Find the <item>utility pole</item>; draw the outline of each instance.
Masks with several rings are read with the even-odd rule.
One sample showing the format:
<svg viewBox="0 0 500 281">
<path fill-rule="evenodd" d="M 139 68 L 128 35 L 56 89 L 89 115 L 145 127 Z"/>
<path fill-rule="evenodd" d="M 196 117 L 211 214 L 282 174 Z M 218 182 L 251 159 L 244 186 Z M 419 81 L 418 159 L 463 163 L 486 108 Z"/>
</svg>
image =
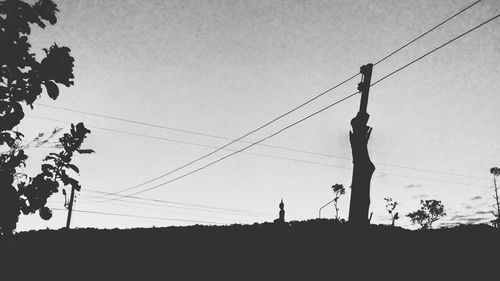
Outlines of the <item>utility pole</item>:
<svg viewBox="0 0 500 281">
<path fill-rule="evenodd" d="M 494 167 L 490 169 L 490 173 L 493 174 L 493 178 L 495 195 L 493 196 L 496 202 L 497 212 L 492 212 L 495 217 L 496 218 L 492 221 L 493 225 L 497 228 L 500 228 L 500 198 L 498 194 L 498 189 L 496 179 L 500 174 L 500 168 L 496 167 Z"/>
<path fill-rule="evenodd" d="M 66 227 L 68 230 L 70 227 L 71 218 L 73 206 L 74 200 L 74 195 L 75 189 L 72 185 L 71 189 L 71 193 L 69 201 L 69 204 L 66 204 L 67 209 L 68 207 L 68 211 Z"/>
<path fill-rule="evenodd" d="M 361 93 L 361 98 L 359 111 L 356 116 L 351 121 L 352 130 L 349 135 L 352 150 L 353 162 L 353 171 L 351 189 L 351 194 L 349 214 L 349 222 L 355 225 L 367 225 L 371 222 L 368 217 L 370 201 L 370 183 L 375 167 L 371 161 L 368 152 L 367 145 L 372 129 L 367 124 L 369 117 L 367 110 L 368 100 L 373 64 L 366 64 L 359 69 L 362 76 L 362 80 L 358 85 L 358 89 Z"/>
<path fill-rule="evenodd" d="M 493 178 L 494 182 L 495 197 L 494 195 L 494 197 L 496 201 L 497 205 L 497 216 L 500 217 L 500 202 L 499 198 L 497 185 L 496 180 L 496 176 L 495 173 Z"/>
</svg>

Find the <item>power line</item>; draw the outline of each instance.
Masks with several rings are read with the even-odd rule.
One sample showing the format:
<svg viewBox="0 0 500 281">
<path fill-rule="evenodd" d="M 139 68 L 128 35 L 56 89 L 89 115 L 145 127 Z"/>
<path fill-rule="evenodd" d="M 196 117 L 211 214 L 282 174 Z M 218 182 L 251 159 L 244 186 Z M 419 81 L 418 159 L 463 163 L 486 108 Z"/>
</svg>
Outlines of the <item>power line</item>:
<svg viewBox="0 0 500 281">
<path fill-rule="evenodd" d="M 85 210 L 79 210 L 73 209 L 73 212 L 85 213 L 94 214 L 104 215 L 117 216 L 124 217 L 143 218 L 150 219 L 165 220 L 169 221 L 186 222 L 203 224 L 220 225 L 224 225 L 225 223 L 207 221 L 195 220 L 178 219 L 174 218 L 159 217 L 149 216 L 145 216 L 133 215 L 117 213 L 102 212 Z M 52 210 L 62 211 L 66 211 L 68 210 L 58 208 L 54 208 Z"/>
<path fill-rule="evenodd" d="M 184 213 L 163 209 L 165 208 L 151 208 L 154 206 L 169 208 L 175 208 L 175 206 L 170 206 L 158 204 L 143 202 L 128 200 L 118 200 L 116 201 L 128 203 L 130 204 L 123 204 L 116 202 L 109 202 L 105 205 L 114 205 L 128 208 L 146 210 L 159 212 L 166 213 L 166 212 L 175 214 L 184 215 L 192 215 L 197 217 L 212 218 L 218 218 L 210 216 L 200 213 L 191 214 L 189 213 Z M 258 217 L 258 216 L 242 214 L 233 213 L 225 212 L 213 212 L 219 214 L 237 216 Z M 91 198 L 91 196 L 83 196 L 87 197 Z M 183 209 L 189 209 L 187 208 L 180 208 Z M 201 211 L 206 211 L 205 209 Z"/>
<path fill-rule="evenodd" d="M 296 125 L 328 109 L 354 96 L 360 92 L 356 92 L 349 95 L 303 118 L 281 129 L 276 132 L 249 145 L 245 147 L 218 159 L 192 171 L 184 174 L 171 180 L 162 183 L 146 189 L 130 194 L 135 195 L 154 189 L 178 180 L 204 169 L 249 148 L 274 136 L 286 130 L 291 127 Z M 499 14 L 459 35 L 437 47 L 397 69 L 393 71 L 379 79 L 375 82 L 370 85 L 373 86 L 377 84 L 398 72 L 433 53 L 447 45 L 468 34 L 472 32 L 486 24 L 500 17 L 500 14 Z"/>
<path fill-rule="evenodd" d="M 127 198 L 139 200 L 143 200 L 152 202 L 156 202 L 160 203 L 177 205 L 181 206 L 196 207 L 215 210 L 222 211 L 237 213 L 249 214 L 254 215 L 264 215 L 258 212 L 247 210 L 227 208 L 217 207 L 208 205 L 200 204 L 195 204 L 175 201 L 171 201 L 158 199 L 148 198 L 133 196 L 124 196 Z M 82 191 L 87 191 L 89 192 L 109 195 L 114 195 L 113 193 L 106 192 L 89 189 L 82 189 Z M 192 209 L 195 210 L 200 210 L 202 209 Z M 170 207 L 176 207 L 175 205 Z M 162 206 L 167 206 L 166 204 Z"/>
<path fill-rule="evenodd" d="M 352 168 L 349 167 L 318 162 L 286 157 L 275 156 L 266 154 L 243 151 L 243 153 L 260 156 L 264 157 L 297 162 L 316 165 L 346 169 L 350 170 Z M 454 173 L 433 170 L 416 168 L 405 166 L 375 162 L 375 164 L 391 167 L 405 169 L 448 175 L 462 177 L 481 179 L 484 178 L 479 177 Z M 109 130 L 114 132 L 118 132 L 164 140 L 199 146 L 214 148 L 215 146 L 181 141 L 139 134 L 100 127 L 88 126 L 90 127 L 105 130 Z M 477 185 L 454 181 L 447 181 L 425 177 L 419 177 L 390 173 L 383 171 L 385 175 L 391 176 L 411 178 L 439 182 L 451 183 L 460 185 L 477 186 Z M 314 154 L 327 157 L 338 158 L 348 160 L 352 159 L 345 157 L 339 157 L 334 155 L 315 152 L 302 151 L 300 152 Z M 161 202 L 176 204 L 181 204 L 178 202 L 167 201 L 161 200 L 144 198 L 131 196 L 124 196 L 124 197 Z M 72 123 L 67 121 L 31 115 L 27 115 L 27 117 L 35 118 L 45 120 L 68 123 Z M 108 192 L 94 191 L 90 192 L 96 192 L 105 195 L 101 196 L 88 196 L 94 198 L 102 198 L 105 196 L 113 195 L 118 196 L 117 192 L 112 193 Z M 87 202 L 90 203 L 102 203 L 110 200 L 105 200 L 101 201 Z M 227 148 L 224 150 L 235 151 L 237 150 Z M 187 204 L 188 206 L 192 206 L 194 204 Z M 84 189 L 88 191 L 90 189 Z M 208 206 L 209 208 L 214 208 L 209 206 Z M 208 207 L 206 206 L 200 206 L 203 207 Z"/>
<path fill-rule="evenodd" d="M 218 148 L 218 146 L 192 142 L 143 134 L 127 131 L 91 125 L 87 125 L 87 127 L 107 131 L 141 137 L 166 141 L 176 143 L 195 146 L 211 148 Z M 390 167 L 411 170 L 454 176 L 486 180 L 487 179 L 481 177 L 456 173 L 434 170 L 392 164 L 381 162 L 374 162 L 374 164 Z M 312 155 L 351 161 L 351 157 L 346 157 L 330 154 L 318 152 L 285 147 L 273 145 L 263 144 L 261 143 L 260 145 L 272 148 L 294 152 L 302 153 Z M 283 157 L 260 153 L 244 151 L 243 153 L 265 157 L 303 163 L 323 166 L 334 167 L 345 169 L 349 169 L 351 168 L 342 166 L 293 158 Z M 26 114 L 26 117 L 56 122 L 66 123 L 70 124 L 71 122 L 58 119 L 43 117 L 42 116 Z M 233 149 L 226 148 L 223 150 L 232 151 L 236 151 Z M 247 143 L 253 143 L 249 141 L 241 141 Z"/>
<path fill-rule="evenodd" d="M 135 209 L 141 209 L 159 212 L 172 214 L 186 215 L 212 219 L 213 218 L 222 218 L 220 217 L 212 217 L 215 215 L 222 215 L 226 216 L 239 217 L 244 219 L 249 220 L 253 218 L 269 218 L 274 216 L 253 215 L 249 214 L 241 213 L 226 212 L 222 211 L 207 210 L 191 208 L 187 208 L 175 206 L 170 206 L 162 204 L 157 204 L 150 202 L 143 202 L 139 201 L 127 200 L 120 199 L 112 202 L 107 202 L 105 206 L 113 205 L 117 205 L 117 206 Z M 169 210 L 172 208 L 191 211 L 198 210 L 198 212 L 195 211 L 194 213 L 180 212 Z M 84 196 L 90 198 L 92 196 Z M 82 201 L 86 204 L 88 202 Z"/>
<path fill-rule="evenodd" d="M 125 196 L 119 197 L 122 199 L 116 199 L 116 201 L 120 201 L 141 204 L 157 206 L 177 208 L 191 210 L 197 210 L 207 212 L 213 212 L 226 214 L 249 215 L 270 215 L 268 214 L 258 213 L 250 211 L 222 208 L 204 205 L 193 204 L 155 199 L 133 196 L 123 195 Z M 487 186 L 474 184 L 454 181 L 436 179 L 432 178 L 390 173 L 382 171 L 382 175 L 408 178 L 441 183 L 448 183 L 467 186 L 478 187 L 489 187 Z M 164 205 L 165 204 L 156 204 L 145 202 L 141 202 L 128 200 L 124 200 L 123 197 L 128 198 L 141 200 L 153 202 L 160 202 L 169 204 L 173 203 L 176 204 L 180 204 L 188 206 L 198 206 L 204 208 L 212 208 L 216 210 L 221 210 L 226 212 L 198 209 Z M 121 196 L 112 193 L 93 190 L 91 189 L 82 189 L 82 191 L 87 191 L 95 193 L 118 196 Z M 93 202 L 87 202 L 90 203 L 97 203 L 108 202 L 106 201 L 97 201 Z M 99 198 L 101 197 L 87 196 L 85 197 L 92 198 Z M 347 170 L 351 168 L 346 167 Z"/>
<path fill-rule="evenodd" d="M 37 105 L 44 107 L 67 111 L 103 118 L 124 122 L 146 126 L 158 128 L 185 133 L 202 136 L 234 141 L 239 141 L 247 143 L 249 141 L 237 140 L 222 136 L 183 129 L 162 125 L 139 121 L 118 117 L 102 114 L 79 110 L 64 107 L 45 104 L 36 102 Z M 478 0 L 469 5 L 433 27 L 400 47 L 374 63 L 376 65 L 384 61 L 418 40 L 433 31 L 477 4 L 483 0 Z M 360 75 L 357 73 L 337 85 L 314 97 L 305 103 L 298 106 L 295 110 L 318 98 L 337 87 L 338 87 Z M 286 113 L 283 115 L 287 115 L 290 113 Z M 277 118 L 282 118 L 283 116 Z"/>
<path fill-rule="evenodd" d="M 161 176 L 117 192 L 115 194 L 123 192 L 146 184 L 166 176 L 207 157 L 217 152 L 235 142 L 240 140 L 249 135 L 267 126 L 281 118 L 295 111 L 330 91 L 351 80 L 360 74 L 359 73 L 316 96 L 295 108 L 252 131 L 237 139 L 232 140 L 232 141 L 224 146 L 218 148 L 214 151 L 174 170 Z M 98 114 L 64 108 L 59 108 L 64 110 L 71 111 L 107 118 L 128 122 L 139 124 L 168 129 L 201 135 L 221 138 L 218 136 L 210 135 L 191 131 L 178 129 L 169 127 L 130 120 Z M 482 1 L 480 0 L 473 3 L 431 29 L 417 37 L 391 53 L 375 63 L 375 65 L 385 60 L 424 36 L 463 12 Z M 55 108 L 59 107 L 44 105 L 40 104 L 40 105 Z M 388 76 L 377 81 L 377 83 L 388 77 Z M 405 168 L 407 167 L 399 166 Z"/>
<path fill-rule="evenodd" d="M 381 59 L 374 63 L 374 65 L 376 65 L 382 62 L 401 50 L 423 37 L 429 33 L 433 31 L 452 19 L 464 12 L 475 5 L 482 1 L 483 0 L 478 0 L 464 8 L 450 17 L 440 23 L 412 40 L 402 46 L 389 54 Z"/>
<path fill-rule="evenodd" d="M 137 185 L 126 188 L 117 192 L 117 193 L 121 193 L 147 184 L 159 179 L 165 177 L 193 164 L 202 160 L 214 154 L 228 146 L 258 131 L 280 119 L 290 114 L 315 100 L 329 92 L 353 79 L 359 75 L 359 72 L 340 83 L 336 85 L 316 96 L 312 98 L 298 106 L 275 118 L 261 126 L 226 144 L 211 152 L 193 160 L 179 167 L 161 175 Z M 383 58 L 379 60 L 376 64 L 377 64 L 387 59 L 421 38 L 427 34 L 465 11 L 480 2 L 482 0 L 479 0 L 468 6 L 452 16 L 435 26 L 430 30 L 420 35 Z M 251 144 L 250 147 L 256 144 Z"/>
<path fill-rule="evenodd" d="M 168 126 L 155 124 L 144 122 L 128 119 L 117 117 L 96 113 L 84 111 L 63 107 L 45 104 L 36 102 L 35 104 L 44 107 L 50 108 L 72 112 L 103 118 L 135 124 L 151 127 L 169 130 L 196 135 L 215 138 L 219 139 L 230 140 L 230 138 L 211 134 L 205 133 L 189 130 L 171 127 Z"/>
<path fill-rule="evenodd" d="M 299 123 L 313 116 L 318 114 L 331 107 L 352 97 L 359 92 L 356 92 L 324 108 L 323 109 L 305 117 L 296 122 L 292 123 L 292 124 L 285 127 L 272 134 L 243 148 L 235 151 L 218 159 L 192 171 L 184 174 L 178 177 L 168 181 L 144 190 L 130 194 L 131 195 L 136 195 L 156 188 L 165 185 L 183 178 L 204 169 L 230 157 L 243 151 L 278 134 Z M 110 201 L 125 197 L 126 196 L 122 195 L 120 197 L 108 200 Z M 133 188 L 128 188 L 128 189 L 113 193 L 117 194 Z"/>
<path fill-rule="evenodd" d="M 129 200 L 122 199 L 118 199 L 115 201 L 125 202 L 143 205 L 154 206 L 158 206 L 160 207 L 171 208 L 189 210 L 205 212 L 214 213 L 226 214 L 244 216 L 257 216 L 257 215 L 244 212 L 221 211 L 217 210 L 205 209 L 201 209 L 185 207 L 177 206 L 173 206 L 162 204 L 157 204 L 149 202 L 145 202 Z M 99 203 L 101 202 L 97 202 L 93 201 L 94 202 L 84 202 L 87 203 Z M 93 198 L 93 196 L 87 196 L 85 197 L 92 198 Z"/>
<path fill-rule="evenodd" d="M 280 119 L 294 112 L 329 92 L 338 87 L 346 83 L 359 75 L 359 73 L 355 75 L 332 87 L 318 95 L 281 115 L 277 117 L 255 129 L 233 140 L 209 153 L 195 159 L 181 166 L 159 176 L 144 182 L 138 185 L 132 186 L 116 193 L 119 193 L 133 189 L 144 185 L 174 173 L 184 168 L 200 161 L 224 149 L 234 143 L 239 141 L 244 138 L 266 127 Z M 252 147 L 255 144 L 251 144 Z"/>
<path fill-rule="evenodd" d="M 161 137 L 143 134 L 127 131 L 104 127 L 90 125 L 89 128 L 93 128 L 101 130 L 130 135 L 141 137 L 149 138 L 190 145 L 200 146 L 213 148 L 217 148 L 220 146 L 214 146 L 196 143 Z M 275 149 L 308 154 L 347 160 L 351 160 L 350 158 L 346 157 L 339 156 L 326 154 L 318 152 L 315 152 L 304 150 L 299 149 L 261 143 L 259 146 L 261 146 Z M 71 122 L 58 119 L 51 118 L 39 116 L 38 115 L 26 114 L 26 116 L 32 118 L 45 120 L 66 123 L 71 124 Z M 229 140 L 235 140 L 231 138 L 213 135 L 209 135 L 220 139 Z M 252 143 L 251 141 L 241 140 L 238 142 L 247 143 Z M 206 135 L 203 133 L 198 133 L 201 135 Z"/>
<path fill-rule="evenodd" d="M 213 148 L 217 146 L 214 146 L 196 143 L 185 141 L 174 139 L 155 136 L 148 135 L 127 131 L 116 129 L 110 128 L 91 125 L 87 127 L 105 131 L 109 131 L 111 132 L 124 134 L 148 138 L 160 140 L 176 143 L 190 145 L 205 147 Z M 28 114 L 26 114 L 26 117 L 44 120 L 64 123 L 71 124 L 71 122 L 58 119 L 45 117 L 36 115 Z"/>
<path fill-rule="evenodd" d="M 222 208 L 204 205 L 193 204 L 155 199 L 133 196 L 125 195 L 122 197 L 147 201 L 169 203 L 180 204 L 188 206 L 198 206 L 204 208 L 212 208 L 216 210 L 224 210 L 228 212 L 232 212 L 236 213 L 241 212 L 241 214 L 256 215 L 268 215 L 270 214 L 259 213 L 251 211 L 247 211 L 243 210 Z M 435 182 L 444 183 L 448 183 L 467 186 L 478 187 L 490 187 L 488 186 L 461 182 L 423 177 L 408 175 L 389 173 L 382 171 L 382 176 L 388 176 L 401 177 Z M 115 199 L 118 201 L 158 206 L 171 207 L 192 210 L 207 211 L 211 211 L 209 210 L 177 207 L 178 206 L 170 206 L 162 204 L 150 204 L 152 203 L 134 201 L 119 199 Z M 87 191 L 95 193 L 118 196 L 121 196 L 116 194 L 107 192 L 96 191 L 91 189 L 82 189 L 82 191 Z M 101 197 L 89 196 L 88 195 L 85 197 L 92 198 L 99 198 Z M 106 202 L 104 201 L 98 201 L 97 203 Z M 352 168 L 344 167 L 347 169 L 351 169 Z"/>
<path fill-rule="evenodd" d="M 276 156 L 266 154 L 243 151 L 243 153 L 274 159 L 283 160 L 328 167 L 332 167 L 349 170 L 352 168 L 350 167 L 330 164 L 293 158 Z M 474 176 L 434 170 L 417 168 L 378 162 L 374 162 L 375 164 L 389 167 L 405 169 L 425 172 L 439 174 L 449 175 L 458 177 L 462 177 L 480 179 L 484 180 L 484 178 Z M 390 173 L 382 171 L 384 175 L 392 176 L 410 178 L 436 182 L 450 183 L 459 185 L 484 187 L 485 186 L 454 181 L 449 181 L 424 177 L 417 177 L 413 176 Z M 158 137 L 133 133 L 119 130 L 109 129 L 111 131 L 115 132 L 129 133 L 133 135 L 138 135 L 143 137 L 147 137 L 198 146 L 215 148 L 216 146 L 180 141 Z M 335 155 L 306 151 L 302 150 L 301 152 L 339 159 L 351 160 L 351 158 L 343 157 L 339 157 Z M 102 196 L 88 196 L 95 199 L 103 198 L 107 196 L 119 196 L 117 191 L 113 193 L 109 192 L 99 192 Z M 52 121 L 70 123 L 66 121 L 55 119 L 31 115 L 26 115 L 29 117 Z M 112 201 L 109 199 L 99 201 L 95 200 L 87 203 L 102 203 Z M 126 196 L 124 197 L 146 200 L 159 201 L 156 200 L 131 196 Z M 108 128 L 89 126 L 87 127 L 96 128 L 104 130 L 108 130 Z M 237 151 L 233 149 L 226 148 L 225 150 L 232 151 Z M 182 208 L 180 209 L 197 210 L 192 208 Z M 180 204 L 177 202 L 167 202 L 167 203 Z M 225 212 L 217 212 L 221 214 Z M 121 201 L 128 202 L 123 200 L 117 200 Z M 248 212 L 253 214 L 257 213 Z"/>
<path fill-rule="evenodd" d="M 141 197 L 131 196 L 126 197 L 137 200 L 151 201 L 149 202 L 137 201 L 120 199 L 115 201 L 126 202 L 136 204 L 150 206 L 156 206 L 168 208 L 172 208 L 195 211 L 224 214 L 228 215 L 249 216 L 255 217 L 270 216 L 269 214 L 261 213 L 247 210 L 224 208 L 220 207 L 216 207 L 208 205 L 187 203 L 183 202 L 162 200 L 158 199 L 153 199 Z M 111 193 L 85 188 L 80 191 L 86 193 L 86 192 L 102 194 L 109 194 Z M 96 198 L 93 196 L 82 194 L 78 194 L 75 196 L 84 198 L 84 200 L 90 200 L 87 198 Z M 64 201 L 58 200 L 51 200 L 51 203 L 64 203 Z M 136 208 L 142 208 L 137 206 L 123 205 L 119 205 L 122 206 Z M 80 201 L 83 203 L 97 203 L 94 201 Z M 161 210 L 148 208 L 141 207 L 144 209 L 159 211 Z M 159 202 L 163 204 L 156 204 L 150 202 Z M 167 205 L 172 204 L 174 205 Z"/>
<path fill-rule="evenodd" d="M 205 209 L 188 208 L 188 207 L 173 206 L 162 204 L 157 204 L 149 202 L 136 201 L 123 199 L 116 200 L 116 201 L 135 204 L 136 205 L 129 205 L 115 204 L 115 205 L 133 208 L 139 208 L 148 210 L 161 211 L 166 211 L 165 209 L 161 210 L 152 208 L 140 207 L 143 206 L 153 206 L 167 208 L 183 209 L 184 210 L 195 211 L 220 214 L 237 216 L 256 217 L 262 217 L 262 216 L 244 213 L 231 212 Z M 95 203 L 95 201 L 85 201 L 81 203 Z M 86 198 L 93 198 L 93 196 L 83 195 Z M 114 202 L 107 202 L 106 205 L 110 204 L 114 204 Z M 203 216 L 202 214 L 197 216 Z M 181 213 L 185 215 L 185 213 Z"/>
<path fill-rule="evenodd" d="M 470 33 L 481 27 L 486 24 L 500 17 L 500 14 L 497 15 L 467 31 L 457 36 L 450 40 L 435 48 L 421 56 L 417 58 L 388 74 L 378 80 L 371 85 L 372 86 L 373 86 L 384 80 L 389 77 L 403 69 L 422 59 L 440 49 L 449 44 Z"/>
<path fill-rule="evenodd" d="M 218 146 L 198 143 L 190 142 L 167 138 L 135 133 L 126 131 L 89 125 L 86 127 L 93 128 L 108 131 L 126 134 L 136 136 L 149 138 L 167 141 L 175 143 L 204 147 L 211 148 L 219 148 Z M 346 167 L 335 165 L 318 162 L 299 159 L 286 157 L 276 156 L 262 153 L 252 152 L 245 151 L 244 153 L 269 158 L 278 159 L 297 162 L 318 165 L 325 166 L 342 168 L 346 168 Z M 26 115 L 26 117 L 44 120 L 51 121 L 67 123 L 71 123 L 72 122 L 51 118 L 43 117 L 35 115 Z M 309 154 L 325 156 L 326 157 L 337 158 L 346 160 L 350 160 L 350 158 L 344 157 L 340 157 L 332 155 L 328 155 L 314 152 L 309 152 L 302 150 L 297 150 L 295 151 Z M 236 151 L 236 149 L 224 148 L 224 150 L 231 151 Z M 294 150 L 293 148 L 288 150 Z"/>
<path fill-rule="evenodd" d="M 353 79 L 359 75 L 358 73 L 343 81 L 319 94 L 296 107 L 284 113 L 268 122 L 253 130 L 233 140 L 209 153 L 195 159 L 175 169 L 160 176 L 142 183 L 138 185 L 132 186 L 116 193 L 119 193 L 142 186 L 146 184 L 171 174 L 186 167 L 202 160 L 224 149 L 232 144 L 237 142 L 250 135 L 266 127 L 280 119 L 294 112 L 310 103 L 331 91 L 337 88 Z"/>
</svg>

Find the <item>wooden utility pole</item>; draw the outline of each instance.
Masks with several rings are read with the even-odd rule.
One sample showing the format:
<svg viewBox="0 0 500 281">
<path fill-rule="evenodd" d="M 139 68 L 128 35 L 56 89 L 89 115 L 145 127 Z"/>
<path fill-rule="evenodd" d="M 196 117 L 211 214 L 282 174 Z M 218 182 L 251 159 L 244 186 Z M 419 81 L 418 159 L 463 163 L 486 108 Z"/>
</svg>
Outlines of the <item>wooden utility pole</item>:
<svg viewBox="0 0 500 281">
<path fill-rule="evenodd" d="M 493 174 L 493 178 L 495 195 L 493 196 L 496 202 L 497 207 L 497 211 L 495 215 L 494 211 L 493 213 L 496 218 L 492 221 L 493 225 L 497 228 L 500 228 L 500 198 L 498 194 L 498 189 L 497 184 L 496 177 L 500 175 L 500 168 L 496 167 L 494 167 L 490 169 L 490 173 Z"/>
<path fill-rule="evenodd" d="M 68 213 L 66 227 L 68 230 L 70 227 L 71 217 L 72 213 L 74 198 L 74 193 L 75 189 L 72 185 L 71 190 L 70 200 L 68 206 Z"/>
<path fill-rule="evenodd" d="M 361 93 L 361 98 L 359 111 L 356 116 L 351 121 L 352 130 L 349 135 L 352 150 L 353 162 L 353 172 L 351 188 L 351 194 L 349 214 L 349 222 L 356 225 L 368 225 L 370 222 L 368 215 L 370 202 L 370 183 L 375 167 L 371 161 L 368 152 L 367 145 L 372 129 L 371 127 L 367 126 L 369 115 L 367 112 L 367 107 L 373 64 L 366 64 L 359 69 L 362 76 L 362 80 L 358 85 L 358 89 Z"/>
</svg>

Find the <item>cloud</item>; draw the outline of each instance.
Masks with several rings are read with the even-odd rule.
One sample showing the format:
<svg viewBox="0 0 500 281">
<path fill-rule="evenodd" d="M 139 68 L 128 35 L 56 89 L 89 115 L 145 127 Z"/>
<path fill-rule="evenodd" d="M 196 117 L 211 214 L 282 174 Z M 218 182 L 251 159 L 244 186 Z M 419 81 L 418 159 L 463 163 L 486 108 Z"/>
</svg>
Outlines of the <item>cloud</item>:
<svg viewBox="0 0 500 281">
<path fill-rule="evenodd" d="M 427 194 L 418 194 L 418 195 L 411 197 L 414 199 L 422 199 L 429 198 L 429 195 Z"/>
<path fill-rule="evenodd" d="M 418 188 L 422 187 L 422 184 L 408 184 L 410 185 L 406 185 L 405 188 L 410 188 L 408 189 L 413 188 Z"/>
<path fill-rule="evenodd" d="M 468 223 L 472 223 L 483 222 L 489 221 L 487 219 L 483 218 L 467 218 L 464 220 Z"/>
<path fill-rule="evenodd" d="M 486 218 L 477 217 L 473 217 L 465 215 L 457 215 L 447 221 L 440 222 L 436 222 L 439 227 L 451 227 L 466 224 L 488 223 L 490 220 Z"/>
<path fill-rule="evenodd" d="M 468 216 L 464 215 L 455 215 L 448 220 L 450 221 L 460 220 L 467 219 Z"/>
<path fill-rule="evenodd" d="M 466 213 L 459 211 L 448 212 L 449 216 L 447 216 L 449 222 L 459 222 L 472 223 L 482 221 L 490 221 L 489 216 L 485 218 L 485 215 L 491 215 L 491 212 L 487 211 L 479 210 L 478 211 L 472 212 L 468 212 Z M 470 206 L 466 206 L 465 208 L 470 210 Z"/>
<path fill-rule="evenodd" d="M 457 222 L 443 221 L 442 221 L 437 221 L 436 224 L 437 227 L 453 227 L 458 226 L 462 223 L 461 222 Z"/>
</svg>

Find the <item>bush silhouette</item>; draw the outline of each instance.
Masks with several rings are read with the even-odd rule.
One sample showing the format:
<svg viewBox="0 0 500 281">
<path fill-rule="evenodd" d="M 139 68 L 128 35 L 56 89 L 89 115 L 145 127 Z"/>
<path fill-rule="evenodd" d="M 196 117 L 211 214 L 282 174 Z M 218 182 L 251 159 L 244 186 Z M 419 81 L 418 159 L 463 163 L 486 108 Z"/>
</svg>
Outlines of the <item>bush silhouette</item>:
<svg viewBox="0 0 500 281">
<path fill-rule="evenodd" d="M 441 217 L 445 215 L 444 211 L 444 207 L 440 200 L 420 200 L 421 208 L 414 212 L 409 213 L 407 215 L 411 220 L 413 224 L 418 223 L 422 229 L 428 229 L 432 228 L 432 224 L 436 221 Z"/>
</svg>

